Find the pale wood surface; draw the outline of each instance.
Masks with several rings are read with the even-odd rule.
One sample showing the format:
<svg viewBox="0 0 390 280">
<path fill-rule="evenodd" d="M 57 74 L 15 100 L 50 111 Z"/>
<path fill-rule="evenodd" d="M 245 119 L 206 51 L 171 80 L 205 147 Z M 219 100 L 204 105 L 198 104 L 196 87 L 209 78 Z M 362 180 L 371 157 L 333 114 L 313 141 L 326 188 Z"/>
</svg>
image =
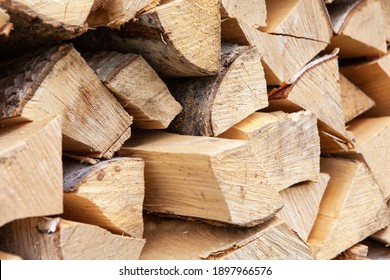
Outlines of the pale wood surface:
<svg viewBox="0 0 390 280">
<path fill-rule="evenodd" d="M 384 21 L 383 32 L 384 30 L 388 43 L 390 40 L 390 1 L 384 0 L 380 0 L 382 11 Z"/>
<path fill-rule="evenodd" d="M 35 216 L 59 214 L 63 211 L 62 178 L 61 147 L 61 123 L 59 118 L 52 119 L 47 118 L 40 121 L 22 124 L 0 129 L 0 191 L 2 194 L 0 197 L 0 226 L 4 225 L 12 220 Z"/>
<path fill-rule="evenodd" d="M 336 259 L 339 260 L 368 260 L 369 258 L 367 257 L 369 249 L 369 247 L 363 244 L 358 243 L 353 246 L 340 254 Z"/>
<path fill-rule="evenodd" d="M 7 253 L 2 251 L 0 251 L 0 260 L 22 260 L 21 257 L 16 255 Z"/>
<path fill-rule="evenodd" d="M 13 27 L 13 24 L 10 22 L 10 18 L 6 11 L 0 8 L 0 36 L 5 36 L 7 37 L 11 31 Z"/>
<path fill-rule="evenodd" d="M 237 18 L 246 22 L 250 25 L 257 28 L 261 26 L 267 26 L 267 15 L 266 0 L 222 0 L 221 5 L 222 3 L 222 18 Z"/>
</svg>

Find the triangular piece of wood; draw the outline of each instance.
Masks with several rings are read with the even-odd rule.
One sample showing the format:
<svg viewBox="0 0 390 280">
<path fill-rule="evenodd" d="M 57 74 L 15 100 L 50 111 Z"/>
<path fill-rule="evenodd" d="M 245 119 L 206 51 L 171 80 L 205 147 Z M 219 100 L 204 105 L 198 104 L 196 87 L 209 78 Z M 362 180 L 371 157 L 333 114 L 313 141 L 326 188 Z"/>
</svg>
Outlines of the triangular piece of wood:
<svg viewBox="0 0 390 280">
<path fill-rule="evenodd" d="M 287 81 L 315 56 L 326 47 L 326 43 L 317 41 L 287 36 L 268 34 L 260 31 L 244 22 L 231 18 L 222 20 L 222 39 L 226 41 L 241 44 L 248 44 L 257 47 L 261 55 L 266 79 L 268 85 L 278 85 L 283 82 Z"/>
<path fill-rule="evenodd" d="M 252 151 L 249 141 L 180 135 L 162 132 L 147 131 L 135 134 L 131 141 L 127 142 L 119 152 L 120 156 L 141 157 L 145 162 L 145 193 L 144 208 L 148 211 L 157 212 L 174 215 L 187 216 L 213 222 L 234 224 L 244 226 L 248 226 L 260 223 L 274 216 L 282 208 L 281 198 L 275 189 L 267 183 L 267 178 L 263 168 Z"/>
<path fill-rule="evenodd" d="M 92 68 L 106 86 L 115 96 L 128 113 L 133 117 L 134 127 L 149 129 L 166 129 L 173 119 L 182 109 L 179 103 L 173 98 L 164 82 L 160 79 L 156 73 L 144 59 L 140 55 L 134 54 L 123 54 L 116 52 L 100 52 L 96 53 L 90 53 L 83 56 L 87 61 L 88 65 Z"/>
<path fill-rule="evenodd" d="M 218 137 L 225 138 L 243 140 L 249 140 L 255 154 L 261 163 L 267 175 L 269 184 L 279 191 L 297 183 L 310 180 L 315 181 L 318 179 L 320 168 L 319 164 L 320 148 L 320 144 L 317 126 L 317 119 L 312 113 L 304 111 L 289 114 L 281 112 L 267 113 L 258 112 L 254 113 Z M 305 135 L 305 137 L 299 137 L 299 135 Z"/>
<path fill-rule="evenodd" d="M 338 256 L 334 259 L 341 260 L 368 260 L 368 258 L 367 257 L 369 248 L 366 245 L 358 243 L 343 252 Z"/>
<path fill-rule="evenodd" d="M 143 225 L 142 214 L 144 195 L 144 164 L 141 159 L 133 158 L 113 158 L 113 159 L 100 162 L 93 166 L 69 160 L 64 160 L 64 209 L 63 218 L 74 221 L 96 225 L 104 228 L 118 234 L 125 234 L 137 238 L 142 238 L 143 232 Z"/>
<path fill-rule="evenodd" d="M 259 29 L 265 32 L 276 34 L 293 36 L 299 38 L 303 38 L 330 43 L 333 32 L 328 13 L 324 4 L 323 0 L 285 0 L 281 1 L 277 0 L 266 0 L 267 14 L 267 25 Z"/>
<path fill-rule="evenodd" d="M 284 207 L 277 215 L 285 220 L 290 227 L 297 233 L 302 240 L 306 242 L 308 238 L 318 214 L 320 203 L 330 178 L 328 174 L 321 173 L 318 182 L 307 182 L 292 186 L 280 192 L 283 201 Z"/>
<path fill-rule="evenodd" d="M 375 105 L 375 102 L 356 86 L 347 79 L 344 75 L 340 74 L 340 87 L 342 103 L 342 107 L 344 112 L 344 116 L 345 122 L 348 122 L 371 108 Z"/>
<path fill-rule="evenodd" d="M 116 235 L 112 234 L 106 230 L 99 227 L 56 218 L 38 217 L 40 218 L 29 218 L 15 221 L 7 225 L 0 229 L 0 249 L 19 255 L 24 259 L 29 260 L 138 260 L 146 240 Z"/>
<path fill-rule="evenodd" d="M 374 0 L 360 0 L 358 1 L 344 1 L 328 6 L 333 28 L 336 35 L 331 39 L 331 43 L 327 49 L 332 50 L 335 48 L 340 48 L 340 57 L 345 58 L 358 57 L 384 54 L 387 52 L 386 35 L 384 29 L 384 21 L 380 1 Z M 379 32 L 373 32 L 373 30 L 377 30 Z"/>
<path fill-rule="evenodd" d="M 0 191 L 2 194 L 0 197 L 0 226 L 4 225 L 12 220 L 36 216 L 60 214 L 63 210 L 62 179 L 61 142 L 61 122 L 59 118 L 52 119 L 47 118 L 40 121 L 31 122 L 0 129 Z"/>
<path fill-rule="evenodd" d="M 224 43 L 222 46 L 222 65 L 217 76 L 179 79 L 167 81 L 168 86 L 176 100 L 182 105 L 183 109 L 181 113 L 174 119 L 169 127 L 170 131 L 181 134 L 190 135 L 216 136 L 222 133 L 254 112 L 268 106 L 268 101 L 266 83 L 263 68 L 260 62 L 260 56 L 256 47 L 242 46 L 234 44 L 228 44 Z"/>
<path fill-rule="evenodd" d="M 6 11 L 0 8 L 0 37 L 3 36 L 8 37 L 13 27 L 13 25 L 10 21 L 10 18 Z"/>
<path fill-rule="evenodd" d="M 387 227 L 375 233 L 371 236 L 372 238 L 383 243 L 387 246 L 389 246 L 390 244 L 390 226 Z"/>
<path fill-rule="evenodd" d="M 330 179 L 323 198 L 321 202 L 319 213 L 313 228 L 308 239 L 308 244 L 312 248 L 315 259 L 332 259 L 345 250 L 377 231 L 389 225 L 390 221 L 390 213 L 387 207 L 379 187 L 366 165 L 362 162 L 343 159 L 331 158 L 323 158 L 321 161 L 321 171 L 330 174 Z"/>
<path fill-rule="evenodd" d="M 236 18 L 246 22 L 250 25 L 257 28 L 261 26 L 267 26 L 267 17 L 266 0 L 221 0 L 221 8 L 222 18 Z"/>
<path fill-rule="evenodd" d="M 291 231 L 282 219 L 276 218 L 254 227 L 245 228 L 231 227 L 218 227 L 202 223 L 197 223 L 190 221 L 185 221 L 178 219 L 164 219 L 147 215 L 145 218 L 145 237 L 147 242 L 141 255 L 140 259 L 146 260 L 173 259 L 199 260 L 203 259 L 214 260 L 257 260 L 296 259 L 311 259 L 311 252 L 307 246 L 296 234 Z M 278 246 L 274 246 L 277 242 Z"/>
<path fill-rule="evenodd" d="M 21 260 L 23 259 L 19 256 L 12 254 L 1 251 L 0 252 L 0 260 Z"/>
</svg>

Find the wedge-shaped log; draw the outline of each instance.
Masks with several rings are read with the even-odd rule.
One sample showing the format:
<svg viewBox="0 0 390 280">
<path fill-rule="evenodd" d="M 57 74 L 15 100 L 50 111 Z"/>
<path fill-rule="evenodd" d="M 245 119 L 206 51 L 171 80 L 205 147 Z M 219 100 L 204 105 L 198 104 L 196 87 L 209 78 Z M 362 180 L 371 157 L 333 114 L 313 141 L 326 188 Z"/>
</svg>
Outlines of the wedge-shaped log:
<svg viewBox="0 0 390 280">
<path fill-rule="evenodd" d="M 264 76 L 263 68 L 260 62 L 260 56 L 256 48 L 251 48 L 247 46 L 240 46 L 233 44 L 224 44 L 222 48 L 222 66 L 217 76 L 180 79 L 168 81 L 168 86 L 176 100 L 182 105 L 183 110 L 172 122 L 168 130 L 181 134 L 192 135 L 217 136 L 254 112 L 268 106 L 266 83 Z"/>
<path fill-rule="evenodd" d="M 144 208 L 148 211 L 191 217 L 244 226 L 256 225 L 270 218 L 282 207 L 280 196 L 271 185 L 267 184 L 266 176 L 261 165 L 257 160 L 251 149 L 249 141 L 223 139 L 206 137 L 186 136 L 161 132 L 146 132 L 135 135 L 133 139 L 125 144 L 119 152 L 119 156 L 131 156 L 143 158 L 145 162 L 145 193 Z"/>
<path fill-rule="evenodd" d="M 10 253 L 0 251 L 0 260 L 21 260 L 21 257 L 13 254 L 8 254 Z"/>
<path fill-rule="evenodd" d="M 91 53 L 84 56 L 88 64 L 95 72 L 108 89 L 114 94 L 117 99 L 129 114 L 133 116 L 134 126 L 147 129 L 166 129 L 173 119 L 182 109 L 179 103 L 173 98 L 164 82 L 160 79 L 156 73 L 140 55 L 134 54 L 123 54 L 115 52 L 101 52 L 97 53 Z"/>
<path fill-rule="evenodd" d="M 80 163 L 70 160 L 64 160 L 64 209 L 63 218 L 74 221 L 96 225 L 104 228 L 114 233 L 127 235 L 138 238 L 142 238 L 143 232 L 142 208 L 144 197 L 144 164 L 141 159 L 129 158 L 112 158 L 114 159 L 99 162 L 95 165 L 89 165 Z"/>
<path fill-rule="evenodd" d="M 332 38 L 328 50 L 332 50 L 335 48 L 340 48 L 340 57 L 345 58 L 358 57 L 384 54 L 387 52 L 386 39 L 386 33 L 384 30 L 384 19 L 382 14 L 381 3 L 377 0 L 360 0 L 356 1 L 343 1 L 339 3 L 335 3 L 329 6 L 328 7 L 335 35 Z M 373 32 L 374 29 L 378 32 Z"/>
<path fill-rule="evenodd" d="M 375 102 L 369 97 L 361 90 L 347 79 L 344 75 L 340 74 L 340 87 L 342 103 L 342 107 L 344 112 L 344 116 L 345 122 L 349 122 L 356 117 L 367 111 L 375 105 Z"/>
<path fill-rule="evenodd" d="M 23 0 L 0 1 L 0 7 L 7 11 L 13 24 L 13 30 L 9 37 L 0 36 L 0 53 L 6 53 L 21 49 L 35 48 L 41 46 L 74 38 L 87 31 L 87 26 L 86 21 L 91 8 L 94 2 L 93 0 L 80 1 L 76 0 L 64 1 L 59 1 L 43 0 L 37 1 Z"/>
<path fill-rule="evenodd" d="M 346 131 L 339 81 L 339 73 L 337 55 L 337 51 L 314 60 L 302 69 L 285 85 L 273 90 L 269 93 L 270 105 L 267 111 L 272 111 L 281 110 L 287 112 L 292 112 L 304 109 L 313 112 L 317 117 L 319 121 L 319 130 L 327 133 L 336 137 L 347 146 L 353 146 L 352 141 L 352 136 Z M 321 149 L 326 151 L 327 147 L 321 142 Z M 328 79 L 323 79 L 326 73 Z M 323 138 L 325 134 L 319 134 Z"/>
<path fill-rule="evenodd" d="M 377 232 L 371 236 L 374 239 L 383 243 L 387 246 L 389 246 L 390 244 L 390 226 L 387 227 Z"/>
<path fill-rule="evenodd" d="M 222 0 L 221 3 L 222 4 L 221 8 L 222 18 L 237 18 L 246 22 L 250 25 L 257 28 L 261 26 L 267 26 L 267 17 L 266 0 Z"/>
<path fill-rule="evenodd" d="M 367 258 L 369 247 L 365 245 L 359 243 L 354 245 L 353 246 L 340 254 L 336 259 L 339 260 L 367 260 L 370 258 Z"/>
<path fill-rule="evenodd" d="M 119 149 L 122 143 L 130 137 L 130 127 L 132 119 L 115 98 L 99 80 L 80 55 L 72 46 L 66 44 L 38 51 L 25 57 L 4 62 L 0 72 L 4 75 L 0 80 L 0 122 L 18 122 L 26 120 L 37 120 L 49 116 L 62 115 L 63 149 L 76 154 L 84 154 L 94 157 L 111 157 L 114 152 Z"/>
<path fill-rule="evenodd" d="M 330 174 L 330 180 L 320 205 L 319 213 L 313 228 L 308 239 L 308 244 L 312 248 L 313 254 L 316 259 L 332 259 L 345 250 L 377 231 L 387 226 L 390 222 L 390 214 L 379 187 L 366 166 L 363 162 L 332 158 L 323 158 L 321 161 L 321 171 Z"/>
<path fill-rule="evenodd" d="M 61 124 L 59 118 L 52 119 L 47 118 L 40 121 L 13 126 L 0 129 L 0 191 L 2 194 L 0 197 L 0 226 L 14 220 L 28 217 L 59 214 L 63 211 L 61 146 Z"/>
<path fill-rule="evenodd" d="M 10 18 L 6 11 L 0 8 L 0 38 L 3 36 L 7 37 L 11 31 L 13 27 L 13 25 L 10 21 Z"/>
<path fill-rule="evenodd" d="M 125 23 L 134 18 L 136 14 L 144 9 L 150 9 L 157 5 L 159 1 L 153 0 L 116 0 L 112 1 L 100 0 L 95 0 L 90 13 L 87 20 L 88 24 L 92 27 L 99 26 L 107 26 L 111 28 L 118 28 Z"/>
<path fill-rule="evenodd" d="M 388 93 L 390 90 L 390 53 L 372 61 L 367 61 L 352 65 L 343 67 L 340 68 L 341 73 L 346 76 L 349 80 L 357 86 L 371 98 L 375 101 L 375 106 L 368 111 L 362 116 L 369 117 L 390 116 L 390 96 Z"/>
<path fill-rule="evenodd" d="M 304 242 L 292 231 L 288 227 L 282 219 L 274 218 L 269 221 L 254 227 L 245 228 L 231 227 L 219 227 L 202 223 L 197 223 L 190 221 L 184 221 L 180 219 L 163 219 L 149 215 L 145 217 L 145 236 L 147 242 L 139 259 L 149 260 L 168 259 L 199 260 L 203 259 L 214 260 L 219 260 L 224 259 L 229 260 L 262 260 L 293 259 L 312 259 L 310 250 Z M 171 246 L 174 242 L 175 246 Z"/>
<path fill-rule="evenodd" d="M 106 230 L 96 226 L 55 218 L 38 217 L 40 218 L 29 218 L 15 221 L 6 225 L 0 229 L 0 248 L 8 252 L 18 255 L 27 260 L 132 260 L 139 259 L 140 254 L 146 240 L 116 235 L 112 234 Z"/>
<path fill-rule="evenodd" d="M 322 50 L 326 48 L 326 43 L 308 39 L 298 38 L 290 36 L 276 35 L 269 34 L 262 32 L 242 21 L 232 18 L 222 19 L 222 39 L 225 41 L 239 44 L 256 46 L 261 54 L 261 60 L 264 68 L 266 80 L 268 85 L 277 85 L 287 81 Z"/>
<path fill-rule="evenodd" d="M 324 4 L 323 0 L 286 0 L 282 1 L 276 0 L 266 0 L 267 14 L 267 25 L 259 29 L 264 32 L 310 39 L 327 43 L 330 43 L 330 39 L 333 35 L 333 31 L 327 10 Z"/>
<path fill-rule="evenodd" d="M 303 241 L 307 242 L 308 238 L 318 214 L 320 203 L 330 178 L 328 174 L 321 173 L 318 182 L 305 182 L 290 187 L 280 192 L 283 201 L 284 207 L 277 215 L 285 220 L 290 227 L 296 232 Z"/>
<path fill-rule="evenodd" d="M 224 138 L 242 140 L 249 140 L 255 155 L 262 164 L 269 180 L 269 184 L 275 187 L 278 192 L 294 184 L 310 180 L 314 181 L 318 180 L 320 169 L 320 140 L 318 135 L 317 120 L 313 113 L 301 111 L 302 112 L 288 114 L 283 112 L 265 113 L 258 112 L 254 113 L 218 137 Z"/>
<path fill-rule="evenodd" d="M 162 1 L 160 5 L 138 16 L 135 21 L 129 21 L 118 30 L 103 29 L 86 33 L 78 42 L 77 46 L 85 50 L 96 50 L 101 49 L 126 53 L 140 53 L 160 75 L 165 77 L 188 76 L 205 76 L 217 73 L 220 66 L 220 53 L 221 49 L 220 32 L 220 0 L 170 0 Z"/>
</svg>

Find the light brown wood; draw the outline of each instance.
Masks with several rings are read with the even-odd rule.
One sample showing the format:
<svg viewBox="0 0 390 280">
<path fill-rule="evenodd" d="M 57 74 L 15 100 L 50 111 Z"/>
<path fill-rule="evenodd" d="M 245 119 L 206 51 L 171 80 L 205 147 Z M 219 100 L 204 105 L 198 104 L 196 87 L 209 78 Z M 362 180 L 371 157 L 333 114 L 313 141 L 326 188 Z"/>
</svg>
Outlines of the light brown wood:
<svg viewBox="0 0 390 280">
<path fill-rule="evenodd" d="M 381 0 L 380 2 L 382 10 L 382 13 L 384 21 L 383 31 L 384 31 L 388 42 L 390 42 L 390 2 L 386 0 Z"/>
<path fill-rule="evenodd" d="M 323 0 L 285 0 L 281 1 L 277 0 L 266 0 L 267 13 L 268 17 L 266 26 L 260 29 L 265 32 L 275 34 L 293 36 L 299 38 L 303 38 L 330 43 L 330 39 L 333 35 L 333 31 L 328 13 L 324 4 Z"/>
<path fill-rule="evenodd" d="M 0 260 L 21 260 L 23 259 L 19 256 L 12 254 L 7 253 L 2 251 L 0 251 Z"/>
<path fill-rule="evenodd" d="M 264 33 L 245 23 L 232 18 L 222 20 L 222 39 L 226 41 L 239 44 L 256 46 L 258 49 L 262 58 L 262 63 L 264 68 L 266 80 L 268 85 L 277 85 L 287 81 L 315 56 L 326 47 L 327 43 L 289 36 L 275 35 Z"/>
<path fill-rule="evenodd" d="M 249 140 L 253 150 L 258 159 L 261 163 L 267 175 L 269 184 L 273 186 L 278 192 L 294 184 L 309 180 L 316 181 L 319 176 L 320 167 L 319 165 L 320 143 L 317 126 L 317 119 L 313 113 L 301 111 L 301 112 L 288 114 L 283 112 L 265 113 L 258 112 L 254 113 L 218 137 L 225 138 L 243 140 Z"/>
<path fill-rule="evenodd" d="M 336 259 L 339 260 L 368 260 L 367 255 L 368 255 L 369 247 L 363 244 L 358 243 L 353 246 L 340 254 Z"/>
<path fill-rule="evenodd" d="M 6 10 L 10 17 L 14 28 L 9 37 L 0 36 L 0 53 L 7 53 L 15 50 L 35 48 L 41 46 L 74 38 L 87 31 L 87 26 L 86 21 L 89 13 L 94 1 L 90 0 L 80 1 L 76 0 L 62 1 L 40 0 L 41 1 L 21 0 L 0 1 L 0 8 Z"/>
<path fill-rule="evenodd" d="M 123 54 L 115 52 L 100 52 L 85 55 L 88 64 L 95 72 L 108 89 L 112 92 L 121 104 L 131 116 L 133 116 L 134 126 L 147 129 L 166 129 L 173 119 L 182 109 L 179 103 L 173 98 L 165 84 L 156 73 L 140 55 L 132 54 Z"/>
<path fill-rule="evenodd" d="M 10 18 L 6 11 L 0 8 L 0 36 L 3 36 L 8 37 L 13 27 L 13 25 L 10 21 Z"/>
<path fill-rule="evenodd" d="M 173 260 L 177 259 L 186 260 L 223 260 L 259 260 L 296 259 L 311 259 L 311 253 L 306 244 L 293 233 L 288 227 L 282 219 L 275 218 L 267 222 L 254 227 L 245 228 L 229 227 L 218 227 L 210 225 L 177 219 L 164 219 L 148 215 L 145 219 L 145 237 L 147 242 L 141 255 L 140 259 L 147 260 Z M 275 247 L 275 243 L 280 244 Z"/>
<path fill-rule="evenodd" d="M 371 98 L 375 101 L 375 106 L 362 116 L 369 117 L 390 116 L 390 95 L 386 93 L 390 91 L 390 53 L 372 61 L 367 61 L 352 65 L 343 67 L 340 68 L 341 73 L 346 76 L 349 80 L 357 86 Z"/>
<path fill-rule="evenodd" d="M 119 152 L 120 156 L 141 157 L 145 162 L 145 194 L 144 207 L 147 211 L 184 216 L 224 223 L 246 226 L 257 224 L 274 216 L 282 206 L 280 196 L 272 186 L 267 184 L 266 176 L 262 166 L 257 160 L 251 149 L 249 141 L 180 135 L 162 132 L 146 132 L 135 134 L 131 141 L 127 142 Z"/>
<path fill-rule="evenodd" d="M 0 229 L 0 248 L 5 249 L 9 252 L 19 255 L 24 259 L 29 260 L 135 260 L 139 258 L 142 249 L 145 243 L 145 240 L 111 234 L 110 232 L 99 227 L 56 218 L 38 217 L 40 218 L 31 218 L 14 221 Z"/>
<path fill-rule="evenodd" d="M 279 217 L 285 220 L 288 225 L 294 230 L 303 241 L 307 242 L 308 238 L 318 214 L 320 203 L 330 178 L 328 174 L 321 173 L 317 182 L 306 182 L 292 186 L 280 192 L 283 201 L 284 207 L 277 215 Z"/>
<path fill-rule="evenodd" d="M 268 101 L 266 83 L 264 76 L 263 68 L 260 62 L 260 56 L 257 49 L 233 44 L 223 44 L 222 49 L 222 66 L 217 76 L 186 79 L 179 79 L 167 82 L 172 94 L 180 103 L 183 107 L 182 112 L 174 119 L 169 127 L 170 131 L 181 134 L 192 135 L 216 136 L 222 133 L 254 112 L 268 106 Z"/>
<path fill-rule="evenodd" d="M 261 26 L 267 26 L 267 17 L 266 0 L 222 0 L 221 5 L 222 11 L 222 18 L 237 18 L 248 23 L 250 25 L 257 28 Z"/>
<path fill-rule="evenodd" d="M 63 151 L 99 158 L 101 157 L 108 158 L 112 157 L 113 153 L 120 148 L 121 144 L 130 137 L 130 127 L 132 119 L 115 98 L 104 86 L 75 49 L 70 45 L 63 44 L 45 49 L 24 57 L 11 60 L 4 63 L 0 72 L 4 75 L 0 80 L 0 106 L 1 110 L 0 117 L 0 122 L 31 120 L 38 120 L 48 116 L 63 115 L 62 129 L 63 135 Z"/>
<path fill-rule="evenodd" d="M 335 48 L 340 48 L 340 58 L 347 58 L 385 54 L 387 52 L 386 39 L 386 35 L 384 29 L 384 19 L 382 14 L 381 3 L 377 0 L 361 0 L 359 1 L 344 1 L 338 4 L 336 3 L 329 6 L 329 11 L 334 31 L 336 35 L 331 39 L 331 43 L 327 49 L 332 50 Z M 373 30 L 378 30 L 378 32 L 373 32 Z"/>
<path fill-rule="evenodd" d="M 323 198 L 321 202 L 318 216 L 308 239 L 308 243 L 311 248 L 316 259 L 332 259 L 345 250 L 377 231 L 387 226 L 390 222 L 390 214 L 379 187 L 366 165 L 362 162 L 333 158 L 323 158 L 321 161 L 321 171 L 330 174 L 330 179 Z"/>
<path fill-rule="evenodd" d="M 350 121 L 361 114 L 367 111 L 375 105 L 375 102 L 356 86 L 347 79 L 344 75 L 340 74 L 340 89 L 345 122 L 349 122 Z"/>
<path fill-rule="evenodd" d="M 46 119 L 39 121 L 17 125 L 0 129 L 0 191 L 2 194 L 0 197 L 0 226 L 1 226 L 13 220 L 28 217 L 59 214 L 63 211 L 61 146 L 61 123 L 59 118 L 51 119 Z"/>
<path fill-rule="evenodd" d="M 141 159 L 133 158 L 113 158 L 113 159 L 100 162 L 93 166 L 69 160 L 64 160 L 64 209 L 63 218 L 74 221 L 96 225 L 106 229 L 114 233 L 122 235 L 126 235 L 137 238 L 142 238 L 143 232 L 143 225 L 142 214 L 144 195 L 144 164 Z"/>
<path fill-rule="evenodd" d="M 151 8 L 157 5 L 159 1 L 153 0 L 115 0 L 111 1 L 103 0 L 95 0 L 93 6 L 89 15 L 87 21 L 90 27 L 103 26 L 107 26 L 111 28 L 118 28 L 125 23 L 134 18 L 137 13 L 142 10 L 146 7 Z"/>
<path fill-rule="evenodd" d="M 170 0 L 162 1 L 160 5 L 138 16 L 135 21 L 130 21 L 123 25 L 118 31 L 106 29 L 88 33 L 81 37 L 77 44 L 82 48 L 88 50 L 102 49 L 127 53 L 140 53 L 161 76 L 167 77 L 188 76 L 206 76 L 215 74 L 219 71 L 221 46 L 220 33 L 220 0 Z"/>
<path fill-rule="evenodd" d="M 390 244 L 390 226 L 387 227 L 375 233 L 371 236 L 372 238 L 383 243 L 387 246 L 389 246 Z"/>
</svg>

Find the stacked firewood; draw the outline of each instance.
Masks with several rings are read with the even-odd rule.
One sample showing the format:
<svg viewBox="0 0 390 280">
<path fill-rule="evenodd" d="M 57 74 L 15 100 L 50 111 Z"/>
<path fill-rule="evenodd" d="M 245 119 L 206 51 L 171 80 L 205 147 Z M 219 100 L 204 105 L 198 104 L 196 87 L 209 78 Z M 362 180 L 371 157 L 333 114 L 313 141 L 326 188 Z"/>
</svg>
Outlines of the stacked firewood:
<svg viewBox="0 0 390 280">
<path fill-rule="evenodd" d="M 361 259 L 368 259 L 390 242 L 390 100 L 390 54 L 386 43 L 390 40 L 390 0 L 325 1 L 321 0 L 138 0 L 0 1 L 0 259 Z"/>
</svg>

